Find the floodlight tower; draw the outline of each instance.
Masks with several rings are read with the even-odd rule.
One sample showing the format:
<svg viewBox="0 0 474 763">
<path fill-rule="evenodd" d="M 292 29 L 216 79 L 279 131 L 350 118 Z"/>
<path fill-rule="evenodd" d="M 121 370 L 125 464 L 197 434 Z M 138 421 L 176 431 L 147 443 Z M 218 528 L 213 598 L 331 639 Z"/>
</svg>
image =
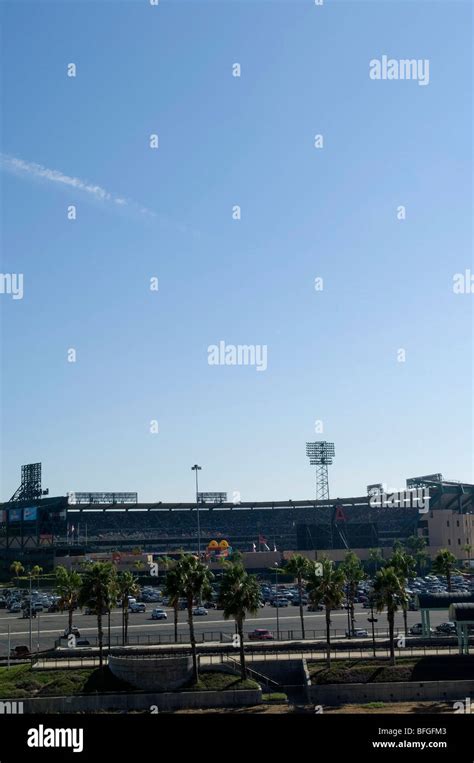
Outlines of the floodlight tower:
<svg viewBox="0 0 474 763">
<path fill-rule="evenodd" d="M 306 454 L 310 460 L 310 464 L 316 466 L 316 500 L 322 500 L 329 499 L 328 466 L 332 464 L 335 453 L 335 444 L 324 441 L 306 443 Z"/>
</svg>

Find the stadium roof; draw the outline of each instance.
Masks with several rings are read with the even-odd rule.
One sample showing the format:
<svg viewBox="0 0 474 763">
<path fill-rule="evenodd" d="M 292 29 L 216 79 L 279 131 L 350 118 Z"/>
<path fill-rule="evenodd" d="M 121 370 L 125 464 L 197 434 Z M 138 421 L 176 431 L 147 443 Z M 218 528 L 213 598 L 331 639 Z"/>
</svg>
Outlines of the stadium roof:
<svg viewBox="0 0 474 763">
<path fill-rule="evenodd" d="M 452 603 L 457 605 L 465 603 L 474 605 L 474 594 L 470 594 L 449 592 L 444 593 L 430 594 L 421 594 L 416 597 L 416 602 L 420 609 L 431 609 L 429 610 L 441 609 L 445 610 L 449 608 Z"/>
<path fill-rule="evenodd" d="M 474 622 L 474 603 L 459 603 L 455 604 L 452 604 L 449 609 L 449 616 L 452 621 L 463 622 L 467 622 L 471 623 Z"/>
</svg>

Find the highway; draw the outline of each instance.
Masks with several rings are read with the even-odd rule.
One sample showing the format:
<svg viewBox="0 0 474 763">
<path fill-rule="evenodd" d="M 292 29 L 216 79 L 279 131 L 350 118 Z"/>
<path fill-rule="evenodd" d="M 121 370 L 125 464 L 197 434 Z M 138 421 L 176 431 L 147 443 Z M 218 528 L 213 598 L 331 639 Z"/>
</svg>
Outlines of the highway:
<svg viewBox="0 0 474 763">
<path fill-rule="evenodd" d="M 168 621 L 151 621 L 151 612 L 154 605 L 148 604 L 146 613 L 129 613 L 129 644 L 142 644 L 172 641 L 174 632 L 172 609 L 164 607 L 168 615 Z M 31 620 L 33 651 L 53 648 L 57 639 L 62 635 L 68 623 L 68 613 L 38 613 L 37 617 Z M 234 620 L 224 621 L 221 611 L 209 610 L 208 615 L 194 618 L 197 641 L 209 641 L 230 640 L 235 632 Z M 0 609 L 0 655 L 6 655 L 8 650 L 8 627 L 10 627 L 10 646 L 29 645 L 30 621 Z M 279 609 L 279 627 L 281 639 L 296 639 L 301 637 L 299 609 L 295 606 Z M 257 628 L 267 628 L 277 635 L 277 609 L 267 605 L 258 611 L 257 615 L 246 620 L 245 633 Z M 94 646 L 97 633 L 96 617 L 83 614 L 80 610 L 74 613 L 73 624 L 79 629 L 81 637 L 89 640 Z M 310 613 L 305 611 L 306 638 L 325 639 L 325 612 Z M 332 612 L 332 638 L 344 638 L 348 624 L 346 610 L 341 609 Z M 110 621 L 111 646 L 121 644 L 122 613 L 119 608 L 111 612 Z M 356 605 L 356 627 L 366 629 L 371 636 L 371 625 L 367 622 L 371 611 Z M 181 611 L 179 615 L 178 635 L 181 642 L 188 642 L 187 612 Z M 375 626 L 380 632 L 380 637 L 386 637 L 388 627 L 385 613 L 376 614 L 378 621 Z M 431 628 L 448 619 L 448 611 L 432 613 Z M 408 612 L 409 626 L 421 621 L 420 612 Z M 400 611 L 396 616 L 395 626 L 403 633 L 403 617 Z M 104 644 L 108 639 L 108 616 L 103 616 Z"/>
</svg>

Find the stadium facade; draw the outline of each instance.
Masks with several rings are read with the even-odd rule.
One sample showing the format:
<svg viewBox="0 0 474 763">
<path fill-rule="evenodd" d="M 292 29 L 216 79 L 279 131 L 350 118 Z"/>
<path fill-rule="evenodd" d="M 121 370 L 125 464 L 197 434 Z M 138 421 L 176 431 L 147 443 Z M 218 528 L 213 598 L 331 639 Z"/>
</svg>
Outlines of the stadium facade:
<svg viewBox="0 0 474 763">
<path fill-rule="evenodd" d="M 442 547 L 450 548 L 460 560 L 471 554 L 464 549 L 474 541 L 474 485 L 443 480 L 439 474 L 439 480 L 409 480 L 405 491 L 388 495 L 378 490 L 366 496 L 325 500 L 252 502 L 200 504 L 201 547 L 205 548 L 211 541 L 225 538 L 233 548 L 243 552 L 305 552 L 315 557 L 324 553 L 339 560 L 349 548 L 367 559 L 370 549 L 390 550 L 397 540 L 403 542 L 413 535 L 423 536 L 431 557 Z M 56 558 L 71 555 L 104 552 L 129 552 L 135 549 L 154 554 L 169 554 L 197 550 L 197 509 L 195 503 L 102 503 L 72 502 L 68 496 L 13 500 L 0 505 L 0 543 L 3 575 L 17 558 L 25 565 L 40 564 L 46 570 L 52 567 Z"/>
</svg>

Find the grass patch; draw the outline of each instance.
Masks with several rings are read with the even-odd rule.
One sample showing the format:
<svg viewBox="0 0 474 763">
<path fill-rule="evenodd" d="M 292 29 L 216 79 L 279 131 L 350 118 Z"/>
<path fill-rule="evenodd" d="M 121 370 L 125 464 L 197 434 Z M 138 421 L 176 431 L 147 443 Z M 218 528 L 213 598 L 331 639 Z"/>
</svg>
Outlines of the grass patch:
<svg viewBox="0 0 474 763">
<path fill-rule="evenodd" d="M 108 668 L 73 669 L 65 670 L 32 670 L 30 665 L 20 665 L 9 668 L 0 668 L 0 698 L 17 699 L 46 696 L 70 696 L 98 692 L 124 691 L 133 689 L 127 684 L 114 677 Z"/>
<path fill-rule="evenodd" d="M 276 692 L 274 693 L 270 693 L 262 694 L 262 702 L 287 702 L 288 698 L 285 693 L 280 693 Z"/>
<path fill-rule="evenodd" d="M 331 668 L 327 668 L 320 662 L 313 662 L 307 663 L 312 685 L 342 684 L 360 683 L 364 684 L 386 682 L 390 683 L 450 680 L 474 680 L 474 657 L 455 655 L 442 655 L 417 658 L 398 659 L 395 666 L 390 666 L 388 659 L 384 660 L 345 660 L 333 661 Z"/>
<path fill-rule="evenodd" d="M 379 709 L 385 707 L 385 703 L 383 702 L 369 702 L 371 703 L 367 703 L 363 706 L 369 709 Z"/>
<path fill-rule="evenodd" d="M 189 686 L 184 690 L 201 691 L 220 691 L 246 689 L 256 689 L 260 688 L 258 683 L 251 679 L 241 680 L 238 676 L 223 672 L 206 672 L 202 671 L 199 676 L 198 682 Z"/>
</svg>

